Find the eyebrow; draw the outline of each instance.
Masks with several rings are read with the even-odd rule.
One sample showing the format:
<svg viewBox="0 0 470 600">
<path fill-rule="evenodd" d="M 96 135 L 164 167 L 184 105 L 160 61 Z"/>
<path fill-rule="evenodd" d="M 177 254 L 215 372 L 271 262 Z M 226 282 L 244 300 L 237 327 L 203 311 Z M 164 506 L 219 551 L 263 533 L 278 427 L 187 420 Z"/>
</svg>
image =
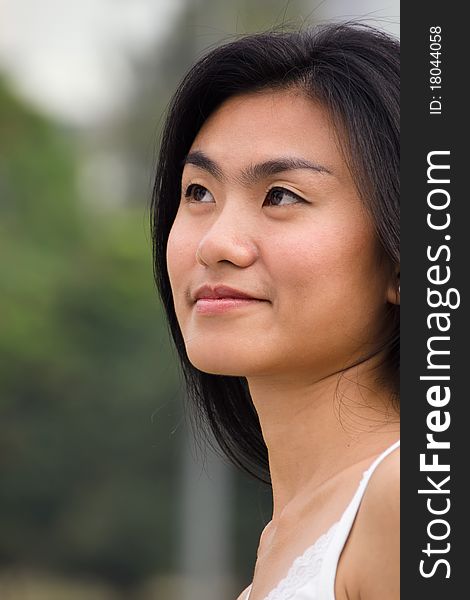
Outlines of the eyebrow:
<svg viewBox="0 0 470 600">
<path fill-rule="evenodd" d="M 317 173 L 333 174 L 329 169 L 321 165 L 302 158 L 292 157 L 279 157 L 251 165 L 243 169 L 239 177 L 240 181 L 248 185 L 255 183 L 272 175 L 289 170 L 308 169 Z M 183 161 L 183 166 L 187 164 L 191 164 L 206 171 L 219 181 L 223 181 L 225 178 L 222 168 L 212 159 L 200 150 L 196 150 L 189 153 Z"/>
</svg>

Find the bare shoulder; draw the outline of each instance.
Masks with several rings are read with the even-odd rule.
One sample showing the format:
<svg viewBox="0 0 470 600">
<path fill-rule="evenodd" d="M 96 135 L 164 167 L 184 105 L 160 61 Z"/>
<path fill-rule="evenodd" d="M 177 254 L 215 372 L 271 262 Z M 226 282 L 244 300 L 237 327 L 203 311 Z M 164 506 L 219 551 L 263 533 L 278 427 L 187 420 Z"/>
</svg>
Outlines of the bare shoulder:
<svg viewBox="0 0 470 600">
<path fill-rule="evenodd" d="M 381 463 L 377 466 L 368 483 L 363 500 L 363 512 L 374 522 L 376 527 L 388 526 L 389 520 L 395 518 L 399 521 L 400 495 L 400 448 L 398 447 L 381 461 Z"/>
<path fill-rule="evenodd" d="M 383 459 L 370 477 L 352 533 L 351 565 L 353 597 L 359 597 L 363 600 L 398 600 L 400 596 L 399 580 L 400 538 L 400 452 L 399 447 Z"/>
</svg>

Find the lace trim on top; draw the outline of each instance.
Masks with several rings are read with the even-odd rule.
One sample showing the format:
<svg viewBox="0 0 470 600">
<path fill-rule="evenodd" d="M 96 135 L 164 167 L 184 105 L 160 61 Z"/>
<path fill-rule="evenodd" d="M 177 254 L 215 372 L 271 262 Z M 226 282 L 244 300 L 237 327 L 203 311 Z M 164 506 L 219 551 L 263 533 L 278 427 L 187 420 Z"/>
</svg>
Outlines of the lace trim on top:
<svg viewBox="0 0 470 600">
<path fill-rule="evenodd" d="M 320 571 L 325 552 L 339 524 L 339 521 L 332 525 L 328 531 L 319 537 L 313 545 L 307 548 L 303 554 L 295 559 L 287 574 L 270 593 L 266 596 L 265 600 L 291 600 L 299 589 L 306 583 L 318 575 Z M 251 588 L 250 593 L 247 598 L 251 595 Z"/>
</svg>

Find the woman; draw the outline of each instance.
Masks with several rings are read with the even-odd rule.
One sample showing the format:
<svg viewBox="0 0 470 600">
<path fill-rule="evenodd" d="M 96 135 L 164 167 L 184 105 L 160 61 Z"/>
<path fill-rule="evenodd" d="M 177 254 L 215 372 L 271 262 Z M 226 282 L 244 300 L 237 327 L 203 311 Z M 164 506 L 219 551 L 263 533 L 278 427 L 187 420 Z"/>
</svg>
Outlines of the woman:
<svg viewBox="0 0 470 600">
<path fill-rule="evenodd" d="M 399 43 L 377 30 L 357 25 L 336 25 L 300 32 L 255 34 L 216 48 L 198 62 L 182 82 L 171 103 L 163 135 L 152 206 L 152 217 L 156 279 L 186 380 L 189 395 L 231 461 L 273 485 L 273 516 L 261 536 L 252 584 L 238 597 L 242 600 L 284 599 L 391 600 L 398 599 L 399 425 Z"/>
</svg>

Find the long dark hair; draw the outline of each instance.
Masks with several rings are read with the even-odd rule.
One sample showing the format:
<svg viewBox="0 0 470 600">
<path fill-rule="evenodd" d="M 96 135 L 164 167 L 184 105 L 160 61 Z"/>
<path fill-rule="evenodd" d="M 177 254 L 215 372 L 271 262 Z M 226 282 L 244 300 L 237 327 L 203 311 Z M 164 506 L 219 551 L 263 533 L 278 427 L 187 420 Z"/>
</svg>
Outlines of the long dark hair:
<svg viewBox="0 0 470 600">
<path fill-rule="evenodd" d="M 154 257 L 154 272 L 159 293 L 168 317 L 169 327 L 180 359 L 188 396 L 201 420 L 209 425 L 221 448 L 231 461 L 256 477 L 269 482 L 269 471 L 267 450 L 245 378 L 210 374 L 198 370 L 189 361 L 175 312 L 166 261 L 167 240 L 179 206 L 183 161 L 203 123 L 224 101 L 234 95 L 252 91 L 298 88 L 325 106 L 332 118 L 359 193 L 372 219 L 385 259 L 391 268 L 399 263 L 399 42 L 375 28 L 354 24 L 336 24 L 291 32 L 267 32 L 242 37 L 210 51 L 191 68 L 176 91 L 170 104 L 162 136 L 151 207 L 151 223 Z M 383 377 L 391 392 L 392 402 L 397 402 L 399 385 L 399 306 L 390 304 L 387 321 L 386 338 L 375 351 L 385 350 Z"/>
</svg>

